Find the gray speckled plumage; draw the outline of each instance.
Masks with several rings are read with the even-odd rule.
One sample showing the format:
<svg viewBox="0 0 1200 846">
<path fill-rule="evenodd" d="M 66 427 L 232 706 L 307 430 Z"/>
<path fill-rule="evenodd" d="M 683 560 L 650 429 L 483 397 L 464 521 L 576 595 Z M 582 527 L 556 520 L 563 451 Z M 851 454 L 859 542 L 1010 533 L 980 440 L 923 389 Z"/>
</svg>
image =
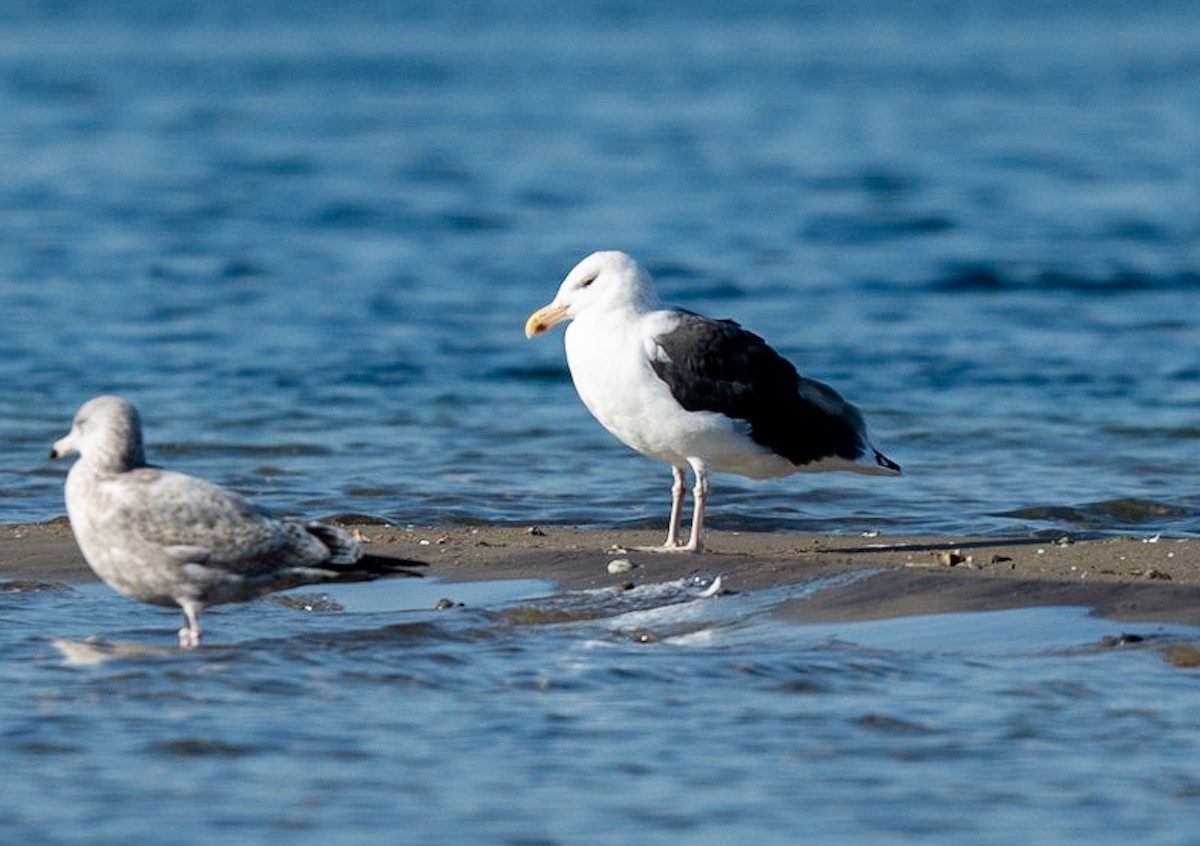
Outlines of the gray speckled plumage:
<svg viewBox="0 0 1200 846">
<path fill-rule="evenodd" d="M 77 451 L 80 457 L 68 474 L 65 491 L 67 510 L 74 534 L 85 560 L 101 579 L 121 593 L 142 602 L 183 609 L 185 624 L 179 633 L 181 646 L 197 646 L 202 632 L 197 617 L 206 606 L 252 600 L 272 592 L 314 583 L 369 580 L 387 575 L 418 575 L 410 570 L 422 562 L 364 555 L 361 546 L 348 532 L 330 525 L 278 517 L 233 492 L 204 480 L 149 465 L 145 463 L 140 420 L 135 406 L 118 396 L 100 396 L 85 403 L 77 412 L 70 433 L 52 446 L 51 457 L 60 458 Z"/>
</svg>

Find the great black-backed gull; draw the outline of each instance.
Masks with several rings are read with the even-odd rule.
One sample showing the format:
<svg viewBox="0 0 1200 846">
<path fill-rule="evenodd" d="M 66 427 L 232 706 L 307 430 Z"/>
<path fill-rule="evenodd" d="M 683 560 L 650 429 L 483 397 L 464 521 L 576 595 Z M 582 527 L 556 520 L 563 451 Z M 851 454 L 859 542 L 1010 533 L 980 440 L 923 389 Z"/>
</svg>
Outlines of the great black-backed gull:
<svg viewBox="0 0 1200 846">
<path fill-rule="evenodd" d="M 140 419 L 134 406 L 118 396 L 100 396 L 86 402 L 76 413 L 70 433 L 52 445 L 51 458 L 60 458 L 77 451 L 81 456 L 68 473 L 64 494 L 71 527 L 85 560 L 101 579 L 123 595 L 151 604 L 182 608 L 186 623 L 179 632 L 180 646 L 198 646 L 201 636 L 199 613 L 209 605 L 252 600 L 272 592 L 314 583 L 365 581 L 388 575 L 420 575 L 411 570 L 422 562 L 365 555 L 359 543 L 347 532 L 331 525 L 276 517 L 233 492 L 203 480 L 145 463 Z"/>
<path fill-rule="evenodd" d="M 870 474 L 899 475 L 900 467 L 871 445 L 862 413 L 829 386 L 803 376 L 759 337 L 729 320 L 714 320 L 685 310 L 662 308 L 647 272 L 631 256 L 617 250 L 591 253 L 570 271 L 552 301 L 529 316 L 524 331 L 531 338 L 564 321 L 572 321 L 565 334 L 566 355 L 574 384 L 584 405 L 609 432 L 636 451 L 673 466 L 672 506 L 665 545 L 654 550 L 700 552 L 704 542 L 704 515 L 710 471 L 734 473 L 757 479 L 808 471 L 847 470 Z M 693 520 L 687 544 L 679 537 L 687 468 L 695 478 Z"/>
</svg>

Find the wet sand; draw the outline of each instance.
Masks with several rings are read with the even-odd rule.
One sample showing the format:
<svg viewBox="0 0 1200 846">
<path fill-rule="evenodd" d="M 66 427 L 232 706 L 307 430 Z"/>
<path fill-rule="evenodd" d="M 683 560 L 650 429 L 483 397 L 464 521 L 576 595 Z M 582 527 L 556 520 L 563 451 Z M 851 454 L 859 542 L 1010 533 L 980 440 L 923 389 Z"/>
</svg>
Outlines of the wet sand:
<svg viewBox="0 0 1200 846">
<path fill-rule="evenodd" d="M 585 530 L 554 526 L 402 527 L 344 521 L 367 542 L 372 553 L 416 558 L 429 562 L 428 574 L 451 582 L 517 578 L 549 578 L 569 590 L 681 578 L 698 572 L 721 575 L 728 591 L 751 591 L 870 569 L 872 576 L 789 603 L 779 611 L 797 621 L 848 621 L 956 611 L 993 610 L 1042 605 L 1085 606 L 1116 620 L 1173 622 L 1200 625 L 1200 540 L 1125 537 L 1083 540 L 1031 537 L 854 537 L 781 533 L 710 532 L 703 556 L 639 552 L 634 547 L 662 542 L 657 531 Z M 0 587 L 18 587 L 20 582 L 81 582 L 95 579 L 78 552 L 65 518 L 46 523 L 0 526 Z M 623 558 L 633 566 L 625 572 L 609 573 L 609 563 Z"/>
</svg>

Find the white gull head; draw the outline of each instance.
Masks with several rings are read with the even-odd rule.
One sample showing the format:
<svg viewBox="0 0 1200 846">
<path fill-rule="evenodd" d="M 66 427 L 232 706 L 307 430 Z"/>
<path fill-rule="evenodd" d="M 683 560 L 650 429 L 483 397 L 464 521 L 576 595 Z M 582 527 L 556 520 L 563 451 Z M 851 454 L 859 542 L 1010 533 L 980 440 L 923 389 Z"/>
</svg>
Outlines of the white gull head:
<svg viewBox="0 0 1200 846">
<path fill-rule="evenodd" d="M 53 444 L 51 458 L 61 458 L 75 452 L 97 472 L 119 473 L 145 466 L 141 421 L 135 406 L 119 396 L 102 395 L 88 401 L 76 412 L 70 432 Z"/>
<path fill-rule="evenodd" d="M 578 263 L 568 274 L 550 303 L 534 312 L 526 322 L 525 331 L 527 338 L 540 334 L 560 322 L 576 319 L 588 313 L 623 313 L 639 315 L 659 307 L 659 302 L 648 274 L 634 258 L 621 251 L 599 251 L 591 254 Z"/>
</svg>

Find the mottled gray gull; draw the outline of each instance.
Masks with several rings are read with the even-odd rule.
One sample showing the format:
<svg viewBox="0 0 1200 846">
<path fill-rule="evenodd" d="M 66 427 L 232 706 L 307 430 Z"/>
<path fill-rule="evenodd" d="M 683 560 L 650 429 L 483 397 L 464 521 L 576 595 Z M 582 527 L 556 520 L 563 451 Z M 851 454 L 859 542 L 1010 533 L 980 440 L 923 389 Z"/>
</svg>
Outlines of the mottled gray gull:
<svg viewBox="0 0 1200 846">
<path fill-rule="evenodd" d="M 862 413 L 825 384 L 803 376 L 760 337 L 729 320 L 714 320 L 685 310 L 661 307 L 647 271 L 624 252 L 607 251 L 590 254 L 570 271 L 552 301 L 529 316 L 524 331 L 530 339 L 562 321 L 572 321 L 564 336 L 569 369 L 581 401 L 606 430 L 634 450 L 673 466 L 672 506 L 665 544 L 655 551 L 702 552 L 709 471 L 734 473 L 758 479 L 808 471 L 847 470 L 871 474 L 899 475 L 900 467 L 871 445 Z M 680 528 L 686 473 L 690 467 L 695 479 L 693 519 L 689 542 L 681 543 Z"/>
<path fill-rule="evenodd" d="M 70 524 L 85 560 L 100 578 L 117 591 L 141 602 L 182 609 L 186 622 L 179 632 L 180 646 L 199 646 L 202 632 L 198 615 L 209 605 L 253 600 L 269 593 L 308 584 L 372 580 L 385 575 L 420 575 L 409 568 L 423 566 L 419 561 L 366 555 L 352 535 L 335 526 L 274 516 L 238 494 L 201 479 L 149 465 L 145 462 L 140 419 L 135 406 L 118 396 L 100 396 L 86 402 L 76 413 L 70 433 L 52 445 L 51 458 L 60 458 L 77 451 L 80 456 L 66 477 L 65 496 Z"/>
</svg>

